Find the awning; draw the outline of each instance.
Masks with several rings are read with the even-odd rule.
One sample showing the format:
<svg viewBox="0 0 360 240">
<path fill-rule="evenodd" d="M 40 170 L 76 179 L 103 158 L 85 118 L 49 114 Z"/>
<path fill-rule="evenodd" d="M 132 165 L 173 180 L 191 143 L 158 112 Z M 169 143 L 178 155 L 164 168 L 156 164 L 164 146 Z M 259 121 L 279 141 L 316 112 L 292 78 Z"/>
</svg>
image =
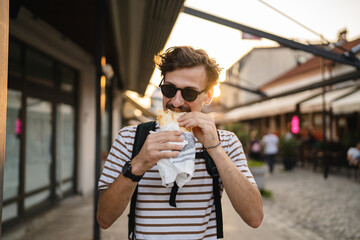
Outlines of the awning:
<svg viewBox="0 0 360 240">
<path fill-rule="evenodd" d="M 300 104 L 300 109 L 301 113 L 317 112 L 322 111 L 323 107 L 323 97 L 321 93 L 320 95 L 304 102 Z M 349 88 L 345 88 L 331 91 L 325 93 L 325 108 L 328 110 L 330 107 L 332 102 L 352 92 L 357 88 L 355 87 L 347 87 Z"/>
<path fill-rule="evenodd" d="M 121 81 L 125 89 L 135 91 L 142 95 L 145 91 L 154 70 L 154 63 L 153 61 L 154 55 L 163 49 L 178 16 L 183 6 L 184 0 L 116 0 L 110 0 L 109 6 L 110 10 L 110 16 L 115 47 L 113 50 L 116 54 L 118 59 L 118 65 Z"/>
<path fill-rule="evenodd" d="M 315 90 L 310 90 L 295 94 L 283 97 L 268 100 L 243 107 L 235 109 L 227 113 L 221 118 L 217 118 L 216 121 L 220 123 L 229 122 L 233 122 L 243 120 L 259 118 L 277 115 L 296 111 L 296 104 L 304 100 L 321 92 L 320 88 Z"/>
<path fill-rule="evenodd" d="M 347 96 L 333 102 L 332 105 L 333 114 L 343 114 L 352 113 L 357 111 L 358 113 L 360 110 L 360 89 L 357 89 L 359 90 Z"/>
<path fill-rule="evenodd" d="M 144 94 L 154 69 L 153 57 L 164 47 L 179 14 L 183 6 L 184 0 L 112 0 L 106 1 L 107 9 L 105 23 L 105 55 L 107 62 L 111 64 L 123 89 L 135 91 L 140 94 Z M 69 38 L 88 52 L 95 57 L 97 52 L 98 46 L 96 37 L 97 11 L 97 1 L 93 0 L 83 1 L 73 1 L 69 0 L 55 1 L 30 0 L 26 1 L 14 1 L 20 3 L 34 14 L 34 18 L 39 18 L 46 22 L 56 29 L 62 34 L 64 39 Z"/>
<path fill-rule="evenodd" d="M 123 94 L 125 100 L 128 101 L 134 106 L 142 112 L 142 114 L 150 118 L 151 119 L 155 119 L 156 117 L 156 113 L 152 108 L 148 108 L 148 107 L 142 105 L 136 97 L 132 96 L 128 91 Z M 137 115 L 136 117 L 138 117 Z"/>
</svg>

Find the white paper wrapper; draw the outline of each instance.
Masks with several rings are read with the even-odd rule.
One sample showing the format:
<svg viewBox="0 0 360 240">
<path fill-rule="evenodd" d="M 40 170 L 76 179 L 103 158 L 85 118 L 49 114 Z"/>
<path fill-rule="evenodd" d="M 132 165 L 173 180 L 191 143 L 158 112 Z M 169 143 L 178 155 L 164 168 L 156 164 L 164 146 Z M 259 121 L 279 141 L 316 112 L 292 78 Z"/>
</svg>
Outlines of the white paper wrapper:
<svg viewBox="0 0 360 240">
<path fill-rule="evenodd" d="M 185 147 L 180 152 L 178 156 L 174 158 L 160 159 L 157 164 L 158 169 L 162 180 L 162 185 L 168 187 L 172 187 L 175 181 L 180 188 L 190 181 L 194 173 L 195 169 L 195 139 L 192 133 L 188 132 L 183 132 L 184 140 L 183 142 L 169 142 L 173 144 L 183 145 Z M 163 127 L 160 127 L 160 131 L 176 131 L 180 130 L 179 125 L 175 123 L 171 123 Z"/>
</svg>

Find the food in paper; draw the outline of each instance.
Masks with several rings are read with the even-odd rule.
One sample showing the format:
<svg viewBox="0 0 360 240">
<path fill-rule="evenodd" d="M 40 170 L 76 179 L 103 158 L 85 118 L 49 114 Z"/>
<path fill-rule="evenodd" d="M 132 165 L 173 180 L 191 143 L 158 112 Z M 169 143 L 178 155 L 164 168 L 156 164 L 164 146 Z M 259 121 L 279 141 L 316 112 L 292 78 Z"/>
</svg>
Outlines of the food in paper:
<svg viewBox="0 0 360 240">
<path fill-rule="evenodd" d="M 164 111 L 159 110 L 157 119 L 160 125 L 160 127 L 161 131 L 165 131 L 180 130 L 183 132 L 192 132 L 192 128 L 180 127 L 177 120 L 180 116 L 184 114 L 186 112 L 175 112 L 168 109 L 169 110 L 162 110 Z"/>
<path fill-rule="evenodd" d="M 158 120 L 160 127 L 160 131 L 177 131 L 179 130 L 183 132 L 184 140 L 183 142 L 171 142 L 169 143 L 182 145 L 185 147 L 180 152 L 180 153 L 177 157 L 165 159 L 160 159 L 157 164 L 158 169 L 162 180 L 162 185 L 168 187 L 172 187 L 175 181 L 180 188 L 189 181 L 190 181 L 194 173 L 195 169 L 195 139 L 192 133 L 192 129 L 190 128 L 180 127 L 177 120 L 185 112 L 176 112 L 169 110 L 163 111 L 158 111 Z"/>
</svg>

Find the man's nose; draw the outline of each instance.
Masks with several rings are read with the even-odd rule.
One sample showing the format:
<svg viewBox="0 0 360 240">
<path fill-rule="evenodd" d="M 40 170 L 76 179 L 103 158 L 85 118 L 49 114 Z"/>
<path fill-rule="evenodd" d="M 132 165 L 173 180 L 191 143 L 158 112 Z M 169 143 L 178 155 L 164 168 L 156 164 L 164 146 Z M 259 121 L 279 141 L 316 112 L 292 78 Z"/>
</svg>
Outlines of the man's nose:
<svg viewBox="0 0 360 240">
<path fill-rule="evenodd" d="M 181 90 L 177 90 L 177 92 L 173 98 L 172 97 L 172 101 L 171 101 L 174 107 L 178 107 L 183 105 L 185 101 L 184 100 L 182 97 L 181 92 Z"/>
</svg>

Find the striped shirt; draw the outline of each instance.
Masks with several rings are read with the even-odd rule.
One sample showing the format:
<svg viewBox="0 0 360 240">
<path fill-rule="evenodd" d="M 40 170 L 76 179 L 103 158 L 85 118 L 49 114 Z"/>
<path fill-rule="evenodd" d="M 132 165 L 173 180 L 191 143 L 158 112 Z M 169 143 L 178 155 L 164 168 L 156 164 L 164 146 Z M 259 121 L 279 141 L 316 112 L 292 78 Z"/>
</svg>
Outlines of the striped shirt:
<svg viewBox="0 0 360 240">
<path fill-rule="evenodd" d="M 177 208 L 169 206 L 169 200 L 171 189 L 161 186 L 162 181 L 156 165 L 151 169 L 145 173 L 143 177 L 138 184 L 138 192 L 136 206 L 136 222 L 135 231 L 136 239 L 165 239 L 169 240 L 174 239 L 178 240 L 183 239 L 217 239 L 216 230 L 216 217 L 213 192 L 212 178 L 207 171 L 204 159 L 195 159 L 195 170 L 194 175 L 190 181 L 181 188 L 179 188 L 176 198 Z M 121 173 L 122 168 L 131 158 L 136 130 L 136 126 L 130 126 L 120 130 L 118 136 L 114 142 L 104 166 L 102 174 L 99 180 L 98 190 L 104 190 L 108 188 Z M 240 142 L 237 137 L 233 133 L 223 130 L 219 130 L 221 144 L 226 153 L 238 168 L 248 179 L 252 183 L 256 185 L 255 181 L 247 166 L 247 161 Z M 201 152 L 203 148 L 202 144 L 196 139 L 195 147 L 197 152 Z M 160 130 L 157 122 L 156 131 Z M 221 186 L 221 193 L 224 187 Z"/>
</svg>

